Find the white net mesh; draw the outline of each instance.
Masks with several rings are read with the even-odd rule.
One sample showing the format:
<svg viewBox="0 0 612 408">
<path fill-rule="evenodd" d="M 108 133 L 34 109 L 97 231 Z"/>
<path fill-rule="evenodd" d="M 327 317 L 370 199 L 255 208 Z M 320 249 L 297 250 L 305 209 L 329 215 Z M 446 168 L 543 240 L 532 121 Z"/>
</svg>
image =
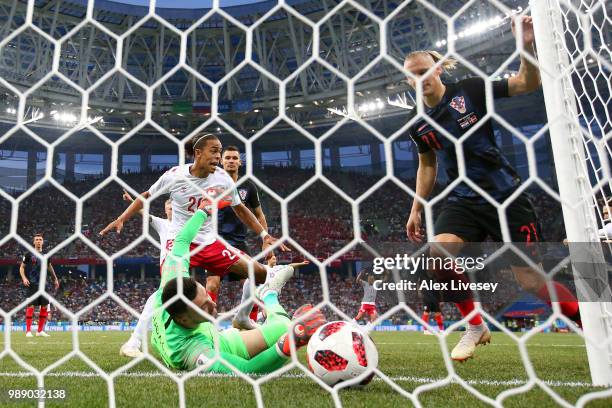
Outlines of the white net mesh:
<svg viewBox="0 0 612 408">
<path fill-rule="evenodd" d="M 154 0 L 143 17 L 124 8 L 112 12 L 96 2 L 28 1 L 0 1 L 3 34 L 0 44 L 0 85 L 6 107 L 3 122 L 9 124 L 0 138 L 0 146 L 18 138 L 27 139 L 29 152 L 45 151 L 27 154 L 28 170 L 19 176 L 28 183 L 25 191 L 7 181 L 1 191 L 7 223 L 2 241 L 3 252 L 35 251 L 28 240 L 34 231 L 21 225 L 23 211 L 50 196 L 62 195 L 65 200 L 52 205 L 73 206 L 74 220 L 41 204 L 40 223 L 47 223 L 52 215 L 67 233 L 48 245 L 54 249 L 40 257 L 42 274 L 38 295 L 45 293 L 46 259 L 67 252 L 98 260 L 106 267 L 106 283 L 89 290 L 86 306 L 50 301 L 72 323 L 72 342 L 63 357 L 41 370 L 13 350 L 12 322 L 29 301 L 0 309 L 4 330 L 4 346 L 0 359 L 12 359 L 37 381 L 32 387 L 45 387 L 53 373 L 76 357 L 106 383 L 109 406 L 122 405 L 116 398 L 116 384 L 123 379 L 134 380 L 133 370 L 143 359 L 134 360 L 118 368 L 104 369 L 79 338 L 80 320 L 113 302 L 123 313 L 123 321 L 141 313 L 113 291 L 121 279 L 117 259 L 159 245 L 150 235 L 147 221 L 134 235 L 111 245 L 90 233 L 108 220 L 98 215 L 100 195 L 109 196 L 124 188 L 135 196 L 134 177 L 127 176 L 128 158 L 153 139 L 164 151 L 176 151 L 180 163 L 187 161 L 183 149 L 187 136 L 211 128 L 245 147 L 246 175 L 277 205 L 276 234 L 317 265 L 322 293 L 314 297 L 318 306 L 347 321 L 352 318 L 337 306 L 326 268 L 359 252 L 378 257 L 388 242 L 365 239 L 364 208 L 386 188 L 394 189 L 409 202 L 416 193 L 408 180 L 416 175 L 394 165 L 408 126 L 424 116 L 423 100 L 403 86 L 403 57 L 410 51 L 426 48 L 445 50 L 466 68 L 461 74 L 492 80 L 511 74 L 523 50 L 516 51 L 509 24 L 510 18 L 531 13 L 527 4 L 516 1 L 429 1 L 401 2 L 344 0 L 315 2 L 283 1 L 264 5 L 246 17 L 223 8 L 218 0 L 196 19 L 176 15 L 165 18 Z M 566 177 L 581 181 L 581 197 L 592 211 L 584 209 L 586 236 L 593 242 L 599 239 L 596 229 L 609 222 L 602 212 L 611 192 L 610 102 L 612 25 L 609 1 L 549 1 L 560 17 L 551 28 L 555 42 L 539 46 L 557 47 L 565 97 L 572 101 L 556 120 L 579 121 L 579 143 L 584 146 L 584 161 L 568 167 Z M 538 388 L 560 405 L 582 404 L 612 395 L 612 390 L 593 389 L 583 383 L 543 378 L 534 369 L 527 347 L 539 330 L 534 328 L 520 338 L 498 322 L 490 310 L 478 308 L 488 322 L 509 337 L 527 374 L 519 379 L 465 379 L 451 361 L 447 341 L 451 331 L 466 323 L 460 320 L 439 337 L 442 378 L 413 372 L 407 367 L 402 375 L 387 375 L 385 359 L 375 371 L 379 381 L 418 407 L 428 392 L 452 386 L 490 405 L 502 406 L 509 398 Z M 513 120 L 513 112 L 530 116 L 530 106 L 489 104 L 489 114 L 516 151 L 523 149 L 526 180 L 549 195 L 557 206 L 564 200 L 537 171 L 537 139 L 544 140 L 546 118 L 528 118 L 532 129 Z M 301 181 L 283 193 L 269 186 L 262 168 L 262 143 L 289 133 L 313 145 L 313 174 L 291 174 Z M 332 144 L 341 128 L 354 123 L 362 134 L 358 143 L 371 146 L 370 156 L 377 156 L 382 176 L 355 186 L 328 171 L 340 154 Z M 293 204 L 310 191 L 313 202 L 330 196 L 327 206 L 342 207 L 349 217 L 336 223 L 324 221 L 319 227 L 342 231 L 323 247 L 296 236 L 318 232 L 307 227 L 307 219 L 296 229 L 290 215 Z M 75 160 L 88 161 L 70 149 L 71 137 L 86 133 L 87 143 L 107 155 L 100 172 L 110 177 L 102 182 L 73 184 Z M 295 377 L 310 377 L 330 393 L 334 405 L 342 406 L 340 388 L 325 387 L 294 355 L 292 362 L 274 374 L 260 377 L 234 372 L 253 388 L 257 406 L 264 406 L 262 387 L 267 383 Z M 203 373 L 180 374 L 166 368 L 145 346 L 145 358 L 158 369 L 142 376 L 163 375 L 178 384 L 178 405 L 186 406 L 191 391 L 187 382 Z M 385 87 L 389 103 L 384 118 L 416 113 L 409 123 L 398 126 L 375 121 L 381 99 L 364 103 L 368 91 Z M 377 323 L 401 314 L 423 324 L 410 299 L 401 297 L 378 318 Z M 498 203 L 466 176 L 463 155 L 459 153 L 459 177 L 451 182 L 464 182 L 498 208 L 510 203 Z M 210 116 L 184 117 L 177 102 L 180 98 L 202 102 L 200 108 Z M 257 102 L 238 116 L 229 114 L 224 102 L 246 98 Z M 448 193 L 448 188 L 426 202 L 426 225 L 433 225 L 435 207 Z M 563 317 L 555 302 L 546 326 Z M 602 303 L 596 319 L 608 321 L 611 311 Z M 403 212 L 391 221 L 403 229 Z M 490 48 L 499 47 L 499 58 L 490 57 Z M 505 241 L 510 241 L 507 225 L 501 225 Z M 566 391 L 580 386 L 580 398 Z M 394 204 L 373 211 L 396 211 Z M 300 110 L 310 103 L 319 109 Z M 153 199 L 145 210 L 160 204 Z M 62 174 L 56 161 L 64 162 Z M 266 108 L 274 115 L 261 115 Z M 3 156 L 12 148 L 2 147 Z"/>
</svg>

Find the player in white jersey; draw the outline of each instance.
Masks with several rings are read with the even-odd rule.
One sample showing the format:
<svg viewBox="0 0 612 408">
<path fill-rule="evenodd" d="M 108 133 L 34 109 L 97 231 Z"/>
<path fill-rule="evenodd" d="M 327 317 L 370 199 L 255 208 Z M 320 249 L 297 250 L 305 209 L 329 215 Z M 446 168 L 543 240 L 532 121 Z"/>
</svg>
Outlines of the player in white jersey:
<svg viewBox="0 0 612 408">
<path fill-rule="evenodd" d="M 120 351 L 120 355 L 135 358 L 142 356 L 141 346 L 149 325 L 150 319 L 154 311 L 155 293 L 154 291 L 147 300 L 133 332 L 128 341 L 121 346 Z M 168 240 L 168 235 L 172 218 L 172 203 L 169 198 L 164 204 L 166 219 L 149 214 L 149 221 L 151 225 L 159 235 L 160 251 L 160 267 L 163 262 L 167 254 L 166 243 Z M 125 201 L 132 202 L 134 201 L 130 194 L 124 190 L 123 198 Z"/>
<path fill-rule="evenodd" d="M 177 233 L 198 208 L 201 201 L 207 198 L 213 198 L 231 202 L 232 208 L 242 223 L 259 235 L 267 246 L 275 244 L 277 240 L 268 234 L 253 214 L 241 201 L 232 178 L 222 169 L 218 167 L 221 159 L 222 145 L 217 136 L 209 134 L 194 136 L 185 146 L 185 153 L 195 159 L 193 163 L 174 167 L 166 172 L 145 192 L 141 194 L 142 198 L 154 197 L 164 194 L 170 194 L 173 214 L 166 249 L 171 250 L 174 237 Z M 253 270 L 256 283 L 264 283 L 267 273 L 266 265 L 254 261 L 240 251 L 218 240 L 213 221 L 217 217 L 210 217 L 202 226 L 192 243 L 190 250 L 195 252 L 190 258 L 191 266 L 199 266 L 211 273 L 223 277 L 230 272 L 240 278 L 248 278 L 249 263 L 253 263 Z M 118 234 L 123 228 L 123 224 L 143 208 L 143 201 L 139 196 L 123 213 L 99 233 L 103 235 L 114 229 Z M 281 244 L 280 249 L 285 251 L 290 249 Z"/>
<path fill-rule="evenodd" d="M 612 198 L 608 198 L 602 208 L 602 228 L 598 230 L 598 236 L 601 241 L 605 243 L 612 243 Z M 564 237 L 563 242 L 565 246 L 569 245 L 568 239 Z"/>
<path fill-rule="evenodd" d="M 359 272 L 356 278 L 356 282 L 362 285 L 364 292 L 364 294 L 361 302 L 361 306 L 356 317 L 352 321 L 357 322 L 362 318 L 365 313 L 370 317 L 370 322 L 374 322 L 377 318 L 376 301 L 376 290 L 373 285 L 375 280 L 374 276 L 372 274 L 368 275 L 367 281 L 362 279 L 365 272 L 365 269 Z"/>
</svg>

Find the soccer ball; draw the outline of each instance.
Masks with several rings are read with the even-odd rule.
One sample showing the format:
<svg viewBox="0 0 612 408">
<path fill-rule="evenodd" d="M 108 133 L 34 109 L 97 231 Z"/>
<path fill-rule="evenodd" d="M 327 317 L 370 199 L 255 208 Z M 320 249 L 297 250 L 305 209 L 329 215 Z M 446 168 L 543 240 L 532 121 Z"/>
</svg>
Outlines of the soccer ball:
<svg viewBox="0 0 612 408">
<path fill-rule="evenodd" d="M 340 382 L 355 378 L 367 370 L 376 368 L 378 363 L 378 353 L 375 345 L 371 338 L 359 328 L 352 324 L 342 321 L 334 321 L 321 326 L 310 339 L 307 348 L 308 365 L 311 371 L 326 384 L 333 386 Z M 373 379 L 373 372 L 358 384 L 366 385 Z"/>
</svg>

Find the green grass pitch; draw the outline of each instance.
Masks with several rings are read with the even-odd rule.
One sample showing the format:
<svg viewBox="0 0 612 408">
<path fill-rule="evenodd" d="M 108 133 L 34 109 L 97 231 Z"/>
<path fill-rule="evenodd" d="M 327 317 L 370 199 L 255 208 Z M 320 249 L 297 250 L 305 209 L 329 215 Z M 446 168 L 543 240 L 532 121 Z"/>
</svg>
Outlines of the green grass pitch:
<svg viewBox="0 0 612 408">
<path fill-rule="evenodd" d="M 605 389 L 590 386 L 585 346 L 581 338 L 572 334 L 538 334 L 528 342 L 528 354 L 534 370 L 547 386 L 572 405 L 584 394 Z M 379 368 L 402 389 L 411 392 L 420 386 L 443 378 L 448 375 L 437 338 L 416 333 L 378 332 L 372 334 L 379 351 Z M 509 336 L 495 332 L 492 344 L 479 347 L 475 358 L 463 364 L 453 363 L 456 373 L 472 387 L 492 399 L 505 390 L 519 387 L 527 381 L 528 376 L 517 346 Z M 178 407 L 179 395 L 178 386 L 149 361 L 142 361 L 114 380 L 115 403 L 116 407 Z M 68 398 L 63 401 L 47 401 L 47 407 L 103 407 L 109 404 L 109 387 L 107 382 L 79 358 L 72 358 L 50 372 L 45 379 L 45 389 L 66 389 Z M 257 405 L 253 387 L 240 378 L 201 375 L 185 382 L 185 395 L 187 406 L 248 407 Z M 262 385 L 261 394 L 266 407 L 332 407 L 334 403 L 330 395 L 299 370 L 295 369 Z M 52 333 L 50 338 L 26 338 L 23 333 L 11 333 L 11 348 L 27 363 L 38 369 L 43 369 L 72 351 L 72 338 L 70 333 Z M 119 356 L 119 347 L 128 338 L 129 332 L 81 332 L 78 337 L 81 351 L 108 374 L 131 360 Z M 389 407 L 412 406 L 409 400 L 378 377 L 371 384 L 361 389 L 342 390 L 339 395 L 344 407 Z M 435 389 L 424 391 L 417 396 L 424 407 L 471 407 L 488 406 L 455 382 Z M 25 375 L 25 370 L 6 354 L 0 361 L 0 406 L 14 406 L 15 401 L 8 401 L 8 389 L 37 389 L 35 377 Z M 510 407 L 545 406 L 558 406 L 554 399 L 536 385 L 531 389 L 503 400 L 503 404 Z M 612 407 L 612 397 L 591 402 L 588 407 Z M 449 339 L 450 347 L 458 340 L 458 333 L 452 333 Z M 22 401 L 16 406 L 36 406 L 35 402 Z M 299 358 L 304 361 L 303 350 Z"/>
</svg>

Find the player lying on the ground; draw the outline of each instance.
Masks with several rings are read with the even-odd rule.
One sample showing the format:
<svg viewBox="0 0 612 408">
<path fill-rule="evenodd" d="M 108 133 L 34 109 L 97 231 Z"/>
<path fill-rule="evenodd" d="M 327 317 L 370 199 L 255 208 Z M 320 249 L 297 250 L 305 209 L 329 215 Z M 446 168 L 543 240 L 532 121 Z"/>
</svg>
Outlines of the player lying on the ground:
<svg viewBox="0 0 612 408">
<path fill-rule="evenodd" d="M 267 317 L 266 323 L 256 329 L 239 332 L 235 330 L 220 332 L 204 317 L 203 312 L 211 316 L 216 315 L 216 305 L 211 299 L 204 287 L 189 276 L 189 249 L 192 240 L 209 215 L 204 209 L 206 204 L 204 201 L 201 206 L 185 224 L 176 237 L 173 248 L 166 258 L 162 270 L 162 280 L 156 296 L 151 343 L 168 367 L 186 370 L 190 370 L 200 365 L 204 365 L 217 355 L 240 371 L 246 373 L 269 373 L 281 367 L 287 362 L 290 355 L 289 317 L 278 301 L 279 292 L 287 280 L 293 275 L 294 269 L 306 263 L 278 266 L 268 269 L 266 281 L 258 291 L 258 297 L 263 301 Z M 310 337 L 325 321 L 322 312 L 318 311 L 295 324 L 294 337 L 296 347 L 306 345 Z M 178 294 L 178 279 L 181 279 L 184 296 L 196 306 L 198 310 L 179 299 L 168 305 L 165 310 L 161 306 Z M 232 373 L 231 369 L 218 360 L 211 366 L 207 368 L 207 372 Z M 306 305 L 296 311 L 294 318 L 298 318 L 311 309 L 311 305 Z M 219 350 L 215 350 L 215 339 L 218 339 Z"/>
<path fill-rule="evenodd" d="M 450 181 L 456 179 L 460 173 L 455 144 L 451 140 L 464 138 L 462 145 L 466 176 L 499 203 L 503 203 L 521 186 L 521 179 L 497 144 L 490 119 L 487 119 L 486 87 L 483 78 L 468 78 L 455 83 L 442 83 L 441 75 L 445 69 L 453 69 L 457 62 L 449 58 L 436 66 L 444 58 L 436 51 L 414 51 L 406 57 L 404 68 L 411 73 L 407 80 L 413 88 L 417 88 L 415 77 L 421 82 L 422 90 L 419 94 L 423 100 L 426 113 L 439 127 L 434 127 L 423 119 L 416 121 L 408 132 L 418 148 L 419 156 L 416 185 L 416 194 L 426 200 L 433 191 L 437 175 L 437 160 L 442 161 Z M 500 243 L 503 239 L 498 210 L 464 182 L 453 188 L 433 227 L 435 243 L 444 245 L 431 246 L 429 256 L 444 257 L 448 253 L 456 256 L 468 242 L 483 242 L 488 236 Z M 539 220 L 529 195 L 525 192 L 513 200 L 505 211 L 511 241 L 532 246 L 531 257 L 535 264 L 539 263 L 539 254 L 533 243 L 540 242 L 542 236 Z M 522 55 L 518 74 L 508 79 L 492 82 L 492 95 L 494 99 L 522 95 L 537 90 L 540 85 L 539 69 Z M 451 352 L 453 360 L 463 361 L 473 356 L 476 346 L 490 342 L 491 334 L 480 314 L 474 313 L 469 320 L 465 334 Z M 518 256 L 511 260 L 511 269 L 518 283 L 525 289 L 547 302 L 551 300 L 546 280 Z M 565 286 L 555 282 L 554 286 L 562 313 L 577 322 L 580 318 L 576 297 Z M 422 218 L 423 204 L 418 200 L 414 200 L 406 227 L 408 238 L 412 241 L 421 242 L 423 238 Z M 444 300 L 454 302 L 464 318 L 476 308 L 470 291 L 446 291 Z M 534 55 L 534 35 L 531 17 L 523 16 L 521 20 L 523 52 Z M 467 275 L 456 273 L 452 268 L 442 268 L 431 271 L 438 281 L 467 280 Z M 447 138 L 437 128 L 442 128 L 453 137 Z M 471 135 L 464 137 L 468 131 Z"/>
</svg>

